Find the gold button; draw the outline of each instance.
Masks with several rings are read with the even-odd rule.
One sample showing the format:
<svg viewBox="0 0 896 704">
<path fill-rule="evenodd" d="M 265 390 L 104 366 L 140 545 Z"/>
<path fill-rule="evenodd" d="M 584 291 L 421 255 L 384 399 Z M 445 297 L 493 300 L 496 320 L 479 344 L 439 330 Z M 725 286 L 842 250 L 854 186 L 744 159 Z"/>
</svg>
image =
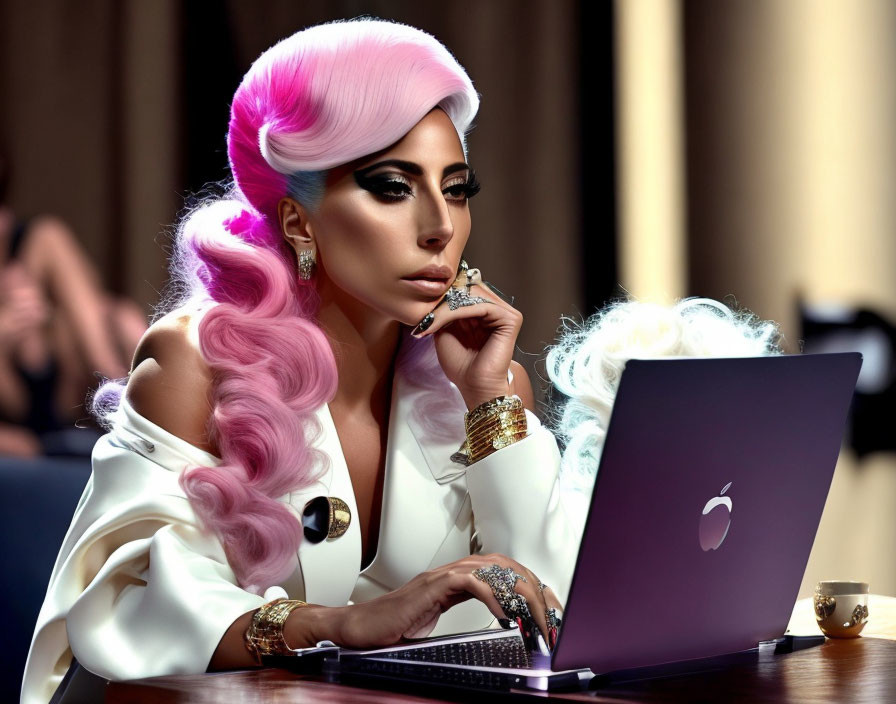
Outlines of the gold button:
<svg viewBox="0 0 896 704">
<path fill-rule="evenodd" d="M 343 535 L 347 530 L 351 521 L 351 513 L 347 503 L 336 497 L 318 496 L 308 502 L 303 510 L 302 521 L 305 538 L 313 543 L 318 543 L 326 539 L 334 539 Z"/>
<path fill-rule="evenodd" d="M 342 536 L 347 530 L 351 521 L 351 513 L 347 504 L 342 500 L 336 497 L 328 497 L 329 507 L 329 516 L 328 539 L 332 539 Z"/>
</svg>

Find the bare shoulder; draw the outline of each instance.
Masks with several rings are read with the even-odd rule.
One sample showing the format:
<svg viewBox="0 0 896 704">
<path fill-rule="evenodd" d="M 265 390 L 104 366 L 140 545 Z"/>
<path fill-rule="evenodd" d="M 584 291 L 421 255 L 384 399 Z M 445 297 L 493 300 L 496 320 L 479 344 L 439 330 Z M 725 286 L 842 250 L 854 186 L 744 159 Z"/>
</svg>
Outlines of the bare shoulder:
<svg viewBox="0 0 896 704">
<path fill-rule="evenodd" d="M 510 370 L 513 376 L 512 385 L 512 390 L 515 395 L 519 396 L 525 407 L 534 413 L 535 411 L 535 403 L 534 394 L 530 378 L 525 368 L 515 360 L 511 360 L 510 365 Z"/>
<path fill-rule="evenodd" d="M 154 323 L 143 336 L 136 350 L 127 386 L 126 397 L 136 412 L 174 435 L 212 454 L 218 454 L 217 449 L 209 443 L 206 428 L 211 409 L 209 398 L 212 374 L 199 349 L 197 332 L 198 318 L 195 312 L 177 308 Z"/>
</svg>

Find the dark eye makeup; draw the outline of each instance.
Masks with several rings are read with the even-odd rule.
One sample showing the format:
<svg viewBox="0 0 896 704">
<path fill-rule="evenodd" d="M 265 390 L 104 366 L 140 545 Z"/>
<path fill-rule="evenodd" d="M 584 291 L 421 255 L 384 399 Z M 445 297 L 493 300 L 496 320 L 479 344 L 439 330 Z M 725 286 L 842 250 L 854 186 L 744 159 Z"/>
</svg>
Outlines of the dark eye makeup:
<svg viewBox="0 0 896 704">
<path fill-rule="evenodd" d="M 358 186 L 372 193 L 379 198 L 388 202 L 398 202 L 412 195 L 413 191 L 411 185 L 405 178 L 392 173 L 386 173 L 370 175 L 355 171 L 354 176 Z M 442 191 L 453 200 L 464 201 L 476 195 L 481 190 L 481 185 L 477 179 L 474 171 L 470 169 L 465 181 L 453 184 Z"/>
</svg>

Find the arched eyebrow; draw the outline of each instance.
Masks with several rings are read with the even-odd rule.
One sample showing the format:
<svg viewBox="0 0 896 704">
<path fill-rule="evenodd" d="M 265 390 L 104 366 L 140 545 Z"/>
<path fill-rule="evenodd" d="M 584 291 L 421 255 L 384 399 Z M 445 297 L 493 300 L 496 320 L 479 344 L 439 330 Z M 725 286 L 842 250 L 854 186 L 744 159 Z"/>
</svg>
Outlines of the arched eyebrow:
<svg viewBox="0 0 896 704">
<path fill-rule="evenodd" d="M 396 159 L 389 159 L 374 164 L 355 171 L 356 176 L 364 176 L 371 171 L 386 166 L 394 166 L 408 173 L 418 176 L 423 175 L 423 170 L 417 163 Z M 444 168 L 442 174 L 442 179 L 453 173 L 464 170 L 470 170 L 469 164 L 463 162 L 457 162 Z"/>
</svg>

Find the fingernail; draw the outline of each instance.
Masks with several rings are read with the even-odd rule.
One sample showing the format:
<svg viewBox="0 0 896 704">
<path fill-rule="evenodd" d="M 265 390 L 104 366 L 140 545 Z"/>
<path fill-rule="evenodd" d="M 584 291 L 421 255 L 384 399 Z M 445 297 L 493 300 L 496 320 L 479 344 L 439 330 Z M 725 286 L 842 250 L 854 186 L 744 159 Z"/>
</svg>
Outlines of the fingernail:
<svg viewBox="0 0 896 704">
<path fill-rule="evenodd" d="M 434 316 L 433 313 L 428 313 L 415 327 L 411 332 L 411 335 L 417 337 L 422 333 L 426 331 L 432 324 L 434 320 Z"/>
</svg>

